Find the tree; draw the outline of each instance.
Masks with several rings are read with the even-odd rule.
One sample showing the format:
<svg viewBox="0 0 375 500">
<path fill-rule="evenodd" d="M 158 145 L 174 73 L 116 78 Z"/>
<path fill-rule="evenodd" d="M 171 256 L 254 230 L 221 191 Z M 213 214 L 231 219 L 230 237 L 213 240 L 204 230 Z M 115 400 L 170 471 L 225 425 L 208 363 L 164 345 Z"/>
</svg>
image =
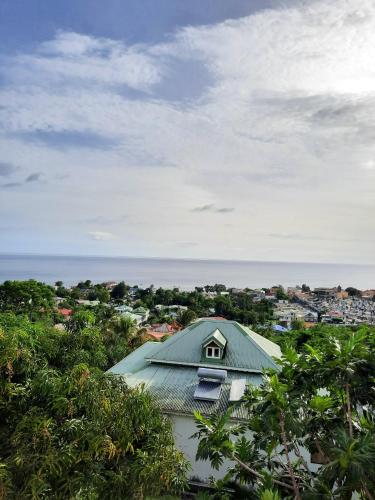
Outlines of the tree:
<svg viewBox="0 0 375 500">
<path fill-rule="evenodd" d="M 95 316 L 92 311 L 84 310 L 77 310 L 67 322 L 66 327 L 67 331 L 71 333 L 76 333 L 81 331 L 85 328 L 94 325 L 95 321 Z"/>
<path fill-rule="evenodd" d="M 233 311 L 233 307 L 232 302 L 230 296 L 218 296 L 214 298 L 215 308 L 215 314 L 219 316 L 229 317 L 231 320 L 231 318 Z"/>
<path fill-rule="evenodd" d="M 152 497 L 180 493 L 185 485 L 187 464 L 181 453 L 174 448 L 171 424 L 159 411 L 148 394 L 142 389 L 131 389 L 119 378 L 105 374 L 94 366 L 98 359 L 95 354 L 100 346 L 100 331 L 91 326 L 65 334 L 41 323 L 33 323 L 23 316 L 0 314 L 0 498 L 52 498 L 113 499 Z M 88 363 L 69 363 L 80 358 L 83 352 L 89 352 Z"/>
<path fill-rule="evenodd" d="M 190 324 L 197 319 L 197 314 L 196 316 L 195 312 L 190 309 L 185 310 L 187 311 L 183 311 L 178 315 L 177 320 L 180 325 L 184 327 L 186 327 Z"/>
<path fill-rule="evenodd" d="M 279 300 L 288 300 L 289 298 L 287 294 L 285 292 L 284 288 L 281 286 L 279 286 L 276 291 L 276 298 Z"/>
<path fill-rule="evenodd" d="M 119 299 L 123 299 L 126 293 L 126 291 L 127 289 L 125 284 L 122 280 L 121 282 L 114 286 L 114 287 L 111 292 L 111 296 L 112 298 L 117 300 Z"/>
<path fill-rule="evenodd" d="M 12 311 L 17 314 L 22 313 L 29 314 L 33 313 L 38 314 L 51 311 L 54 305 L 54 290 L 48 285 L 32 280 L 27 281 L 5 281 L 0 287 L 0 311 Z"/>
<path fill-rule="evenodd" d="M 375 330 L 365 327 L 354 333 L 348 329 L 333 327 L 321 327 L 311 337 L 311 344 L 302 345 L 298 353 L 292 346 L 284 346 L 279 372 L 267 371 L 263 385 L 257 388 L 249 386 L 243 401 L 249 416 L 246 424 L 230 425 L 231 407 L 225 414 L 206 418 L 197 413 L 196 419 L 200 441 L 196 458 L 208 460 L 217 468 L 226 457 L 232 460 L 237 464 L 229 475 L 251 485 L 258 492 L 256 497 L 262 498 L 265 488 L 271 488 L 273 493 L 286 497 L 291 495 L 295 498 L 334 498 L 349 499 L 356 493 L 369 500 L 373 500 L 375 464 L 375 387 L 374 378 L 368 375 L 375 371 Z M 304 458 L 304 450 L 319 458 L 321 465 L 318 472 L 313 472 Z M 252 435 L 252 439 L 247 438 L 249 431 Z"/>
<path fill-rule="evenodd" d="M 97 300 L 98 300 L 102 303 L 108 303 L 110 299 L 110 294 L 107 288 L 98 286 L 96 288 L 96 292 Z"/>
<path fill-rule="evenodd" d="M 291 325 L 292 330 L 299 330 L 303 328 L 304 326 L 304 321 L 301 319 L 297 319 L 297 318 L 292 320 Z"/>
<path fill-rule="evenodd" d="M 361 291 L 353 287 L 349 287 L 344 290 L 348 293 L 349 296 L 354 297 L 361 297 L 362 294 Z"/>
</svg>

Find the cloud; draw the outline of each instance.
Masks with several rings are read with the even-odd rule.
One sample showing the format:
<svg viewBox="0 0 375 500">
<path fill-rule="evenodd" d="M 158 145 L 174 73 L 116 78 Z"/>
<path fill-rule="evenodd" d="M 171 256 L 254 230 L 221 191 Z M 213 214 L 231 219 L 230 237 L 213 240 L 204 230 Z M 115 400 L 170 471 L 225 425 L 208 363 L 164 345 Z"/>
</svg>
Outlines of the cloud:
<svg viewBox="0 0 375 500">
<path fill-rule="evenodd" d="M 305 239 L 312 240 L 323 240 L 326 238 L 322 238 L 310 235 L 305 235 L 297 233 L 269 233 L 268 236 L 272 238 L 280 239 L 293 240 L 307 240 Z"/>
<path fill-rule="evenodd" d="M 225 207 L 221 208 L 217 208 L 215 211 L 218 213 L 229 213 L 234 211 L 235 210 L 234 207 Z"/>
<path fill-rule="evenodd" d="M 59 131 L 47 130 L 33 130 L 29 131 L 14 132 L 10 135 L 23 141 L 33 143 L 37 145 L 45 146 L 63 151 L 67 149 L 78 148 L 109 150 L 115 148 L 118 144 L 118 139 L 90 132 L 80 131 L 67 131 L 63 130 Z"/>
<path fill-rule="evenodd" d="M 204 205 L 195 207 L 190 211 L 194 212 L 201 212 L 212 211 L 214 207 L 214 205 L 212 204 L 208 204 Z"/>
<path fill-rule="evenodd" d="M 29 175 L 22 181 L 15 181 L 2 184 L 2 187 L 7 188 L 12 188 L 19 187 L 25 184 L 37 182 L 39 181 L 42 175 L 40 172 L 36 172 Z"/>
<path fill-rule="evenodd" d="M 81 253 L 86 247 L 88 234 L 82 234 L 82 224 L 87 222 L 117 236 L 107 243 L 112 252 L 163 256 L 171 247 L 159 233 L 168 234 L 168 241 L 198 241 L 200 245 L 176 249 L 177 256 L 301 260 L 373 261 L 375 253 L 365 236 L 375 232 L 374 219 L 368 216 L 375 210 L 374 182 L 375 134 L 375 75 L 372 69 L 375 55 L 375 5 L 372 0 L 333 0 L 310 2 L 288 2 L 285 6 L 268 8 L 246 17 L 204 26 L 188 26 L 166 37 L 162 43 L 135 44 L 77 33 L 59 31 L 54 38 L 18 54 L 4 58 L 1 92 L 0 149 L 8 152 L 6 160 L 51 178 L 64 175 L 44 192 L 40 184 L 37 200 L 23 188 L 17 208 L 13 206 L 17 191 L 2 192 L 2 203 L 16 211 L 19 221 L 36 222 L 47 240 L 66 245 L 71 241 Z M 212 231 L 213 216 L 236 211 L 236 224 L 220 226 L 220 231 Z M 112 220 L 116 213 L 129 215 L 124 229 L 118 232 L 120 221 Z M 63 212 L 65 216 L 57 231 L 55 221 Z M 239 241 L 234 249 L 226 242 Z M 351 209 L 353 199 L 359 207 Z M 320 235 L 321 239 L 302 235 Z"/>
<path fill-rule="evenodd" d="M 0 177 L 8 177 L 18 170 L 18 168 L 14 165 L 12 163 L 4 162 L 0 161 Z"/>
<path fill-rule="evenodd" d="M 222 207 L 218 208 L 213 204 L 205 204 L 207 205 L 197 206 L 190 210 L 193 212 L 202 212 L 223 213 L 227 213 L 235 211 L 234 207 Z"/>
<path fill-rule="evenodd" d="M 91 238 L 97 241 L 107 241 L 113 238 L 114 236 L 113 234 L 109 232 L 97 231 L 92 231 L 87 234 L 91 237 Z"/>
<path fill-rule="evenodd" d="M 42 43 L 35 53 L 18 55 L 16 59 L 17 65 L 12 67 L 7 78 L 15 80 L 24 78 L 31 82 L 40 85 L 41 78 L 45 78 L 47 86 L 52 81 L 56 84 L 64 85 L 73 83 L 87 85 L 100 84 L 119 86 L 125 85 L 131 88 L 146 91 L 153 85 L 160 81 L 161 75 L 161 68 L 153 62 L 153 57 L 146 50 L 135 47 L 127 47 L 123 42 L 102 38 L 97 38 L 77 33 L 60 31 L 53 40 Z"/>
<path fill-rule="evenodd" d="M 2 187 L 7 188 L 12 188 L 17 187 L 22 185 L 22 183 L 20 182 L 8 182 L 10 183 L 6 183 L 2 185 Z"/>
<path fill-rule="evenodd" d="M 113 215 L 109 216 L 101 215 L 97 215 L 99 216 L 90 217 L 85 220 L 85 222 L 92 224 L 113 224 L 122 223 L 128 219 L 127 215 Z"/>
<path fill-rule="evenodd" d="M 25 183 L 35 182 L 40 180 L 42 174 L 39 172 L 38 172 L 30 174 L 25 180 Z"/>
<path fill-rule="evenodd" d="M 198 243 L 197 242 L 189 241 L 181 241 L 173 244 L 176 245 L 182 248 L 188 248 L 197 247 L 198 245 Z"/>
</svg>

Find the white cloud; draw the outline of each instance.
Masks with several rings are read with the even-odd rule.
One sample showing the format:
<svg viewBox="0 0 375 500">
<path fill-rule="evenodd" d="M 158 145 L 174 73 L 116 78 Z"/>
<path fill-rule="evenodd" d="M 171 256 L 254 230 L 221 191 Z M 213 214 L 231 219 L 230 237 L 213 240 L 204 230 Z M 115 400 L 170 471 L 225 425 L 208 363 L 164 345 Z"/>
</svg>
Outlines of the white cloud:
<svg viewBox="0 0 375 500">
<path fill-rule="evenodd" d="M 111 51 L 123 45 L 113 40 L 102 38 L 98 39 L 91 36 L 85 35 L 78 33 L 61 31 L 56 34 L 55 39 L 44 42 L 40 45 L 39 52 L 49 55 L 61 55 L 74 56 L 99 52 L 103 52 L 105 50 Z"/>
<path fill-rule="evenodd" d="M 91 238 L 98 241 L 106 241 L 111 239 L 115 236 L 112 233 L 100 231 L 92 231 L 88 233 Z"/>
<path fill-rule="evenodd" d="M 98 39 L 85 35 L 67 32 L 59 32 L 54 40 L 44 42 L 33 54 L 20 54 L 14 60 L 7 73 L 7 78 L 12 80 L 16 83 L 22 80 L 36 85 L 38 89 L 45 87 L 49 93 L 55 85 L 67 86 L 72 89 L 80 85 L 85 86 L 94 84 L 99 85 L 117 86 L 124 85 L 137 90 L 146 91 L 161 79 L 161 69 L 143 47 L 128 47 L 122 42 L 102 38 Z"/>
<path fill-rule="evenodd" d="M 123 42 L 73 33 L 59 32 L 54 39 L 41 44 L 36 51 L 7 59 L 5 78 L 7 84 L 0 92 L 2 107 L 0 122 L 5 131 L 0 144 L 6 156 L 1 160 L 40 172 L 46 181 L 40 188 L 40 200 L 30 204 L 32 213 L 18 216 L 28 218 L 50 200 L 51 211 L 34 220 L 46 233 L 57 213 L 81 214 L 84 220 L 91 214 L 108 218 L 117 212 L 128 216 L 108 245 L 113 253 L 160 255 L 174 252 L 180 256 L 301 260 L 373 261 L 375 253 L 368 236 L 375 228 L 369 214 L 375 208 L 373 162 L 375 155 L 375 5 L 372 0 L 333 0 L 329 2 L 321 0 L 285 8 L 265 10 L 248 17 L 210 26 L 184 28 L 162 44 L 126 46 Z M 110 148 L 71 147 L 62 151 L 48 144 L 48 134 L 65 132 L 91 134 L 112 140 Z M 176 71 L 183 71 L 186 64 L 186 76 L 175 81 L 181 95 L 189 95 L 189 81 L 200 73 L 201 89 L 192 99 L 167 99 Z M 84 247 L 81 228 L 68 223 L 64 234 Z M 214 207 L 199 218 L 192 207 Z M 4 204 L 14 202 L 17 192 L 6 193 Z M 56 174 L 66 172 L 70 177 L 56 182 Z M 44 143 L 29 139 L 44 132 Z M 314 234 L 310 240 L 288 236 Z M 88 227 L 89 234 L 110 234 Z M 190 247 L 176 242 L 195 242 Z"/>
</svg>

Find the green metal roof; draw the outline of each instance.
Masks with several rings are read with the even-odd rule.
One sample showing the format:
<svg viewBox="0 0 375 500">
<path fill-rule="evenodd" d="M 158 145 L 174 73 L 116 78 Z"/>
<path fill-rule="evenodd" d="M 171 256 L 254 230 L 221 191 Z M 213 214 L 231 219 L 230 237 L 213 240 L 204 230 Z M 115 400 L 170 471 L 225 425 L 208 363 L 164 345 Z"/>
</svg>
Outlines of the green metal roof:
<svg viewBox="0 0 375 500">
<path fill-rule="evenodd" d="M 223 335 L 218 328 L 213 333 L 208 336 L 203 342 L 203 347 L 205 347 L 211 340 L 216 342 L 220 347 L 224 348 L 227 342 L 226 338 Z"/>
<path fill-rule="evenodd" d="M 109 370 L 110 373 L 124 377 L 129 386 L 134 387 L 143 384 L 155 399 L 156 403 L 164 413 L 191 415 L 194 410 L 199 410 L 202 414 L 209 415 L 225 411 L 229 405 L 229 396 L 232 381 L 245 378 L 247 384 L 260 385 L 262 381 L 262 368 L 277 368 L 272 356 L 280 357 L 281 353 L 278 346 L 257 334 L 233 321 L 211 320 L 199 320 L 163 343 L 155 342 L 147 342 L 133 352 Z M 194 399 L 194 393 L 198 383 L 197 366 L 213 367 L 218 368 L 226 369 L 228 373 L 225 381 L 222 385 L 222 391 L 220 397 L 217 401 L 205 401 Z M 202 346 L 207 339 L 214 334 L 223 336 L 226 343 L 224 359 L 212 361 L 201 360 Z M 246 409 L 239 403 L 235 407 L 232 417 L 239 420 L 247 418 Z"/>
<path fill-rule="evenodd" d="M 214 366 L 229 370 L 248 372 L 261 372 L 265 368 L 279 369 L 272 357 L 281 357 L 281 352 L 279 346 L 234 321 L 220 320 L 206 320 L 199 320 L 180 332 L 176 334 L 163 343 L 151 354 L 146 357 L 152 363 L 172 364 L 183 366 Z M 202 361 L 202 346 L 208 337 L 213 334 L 218 329 L 227 341 L 224 358 L 218 360 Z"/>
<path fill-rule="evenodd" d="M 232 381 L 241 378 L 245 378 L 247 383 L 257 386 L 262 383 L 262 374 L 241 374 L 234 372 L 229 373 L 222 387 L 222 391 L 219 401 L 203 401 L 194 399 L 194 393 L 198 383 L 197 369 L 193 367 L 188 367 L 156 364 L 147 362 L 144 357 L 158 348 L 158 342 L 147 342 L 108 371 L 110 373 L 123 376 L 129 386 L 134 387 L 143 384 L 154 398 L 156 403 L 164 413 L 191 415 L 196 409 L 205 415 L 209 415 L 225 411 L 229 405 L 229 394 Z M 247 414 L 244 406 L 240 404 L 235 406 L 232 418 L 241 420 L 246 418 Z"/>
</svg>

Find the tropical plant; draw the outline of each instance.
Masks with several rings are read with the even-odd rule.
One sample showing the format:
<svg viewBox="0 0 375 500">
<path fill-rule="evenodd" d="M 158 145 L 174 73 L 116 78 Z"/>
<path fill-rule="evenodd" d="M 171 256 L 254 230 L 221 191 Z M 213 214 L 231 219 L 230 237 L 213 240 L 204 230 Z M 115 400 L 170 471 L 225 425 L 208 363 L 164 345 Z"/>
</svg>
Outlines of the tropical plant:
<svg viewBox="0 0 375 500">
<path fill-rule="evenodd" d="M 76 315 L 69 331 L 60 331 L 41 322 L 32 323 L 27 317 L 9 313 L 0 315 L 0 498 L 64 499 L 69 498 L 91 499 L 108 498 L 141 498 L 148 495 L 159 496 L 168 493 L 179 493 L 185 486 L 187 464 L 181 453 L 174 448 L 171 424 L 160 412 L 147 392 L 142 389 L 130 389 L 122 379 L 103 373 L 100 368 L 107 365 L 107 346 L 99 327 L 92 323 L 92 314 Z"/>
<path fill-rule="evenodd" d="M 223 415 L 206 418 L 196 413 L 199 442 L 197 458 L 210 461 L 213 467 L 219 467 L 226 457 L 233 461 L 232 476 L 256 489 L 258 498 L 286 497 L 291 495 L 295 498 L 335 498 L 350 499 L 354 493 L 372 500 L 375 489 L 375 389 L 374 378 L 375 368 L 374 329 L 365 327 L 355 332 L 345 328 L 325 327 L 309 345 L 302 344 L 298 351 L 293 346 L 284 346 L 282 359 L 278 361 L 281 369 L 265 373 L 263 383 L 259 388 L 249 387 L 241 403 L 248 412 L 248 419 L 240 424 L 231 423 L 232 407 Z M 311 465 L 311 457 L 321 465 L 317 466 Z"/>
</svg>

